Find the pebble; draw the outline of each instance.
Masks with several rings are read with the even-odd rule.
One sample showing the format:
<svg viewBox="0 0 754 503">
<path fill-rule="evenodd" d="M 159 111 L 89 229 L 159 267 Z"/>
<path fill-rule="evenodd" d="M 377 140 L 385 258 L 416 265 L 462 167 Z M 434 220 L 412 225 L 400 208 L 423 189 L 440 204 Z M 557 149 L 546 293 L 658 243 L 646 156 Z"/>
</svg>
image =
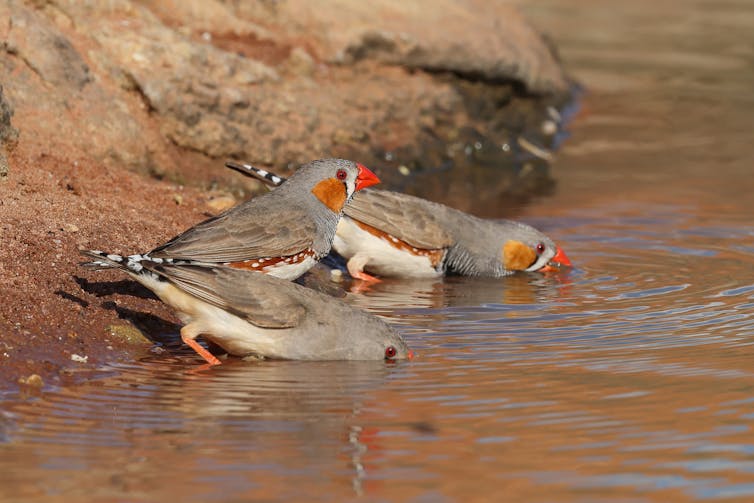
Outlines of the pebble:
<svg viewBox="0 0 754 503">
<path fill-rule="evenodd" d="M 207 206 L 214 212 L 219 213 L 228 209 L 232 207 L 236 204 L 236 199 L 231 195 L 226 194 L 224 195 L 220 195 L 213 197 L 207 202 Z"/>
<path fill-rule="evenodd" d="M 147 343 L 151 344 L 151 342 L 144 334 L 141 330 L 130 325 L 110 325 L 105 329 L 112 337 L 116 337 L 121 340 L 132 344 Z"/>
<path fill-rule="evenodd" d="M 73 361 L 80 363 L 87 363 L 88 361 L 88 356 L 83 356 L 76 354 L 72 354 L 70 358 Z"/>
<path fill-rule="evenodd" d="M 558 127 L 554 120 L 544 120 L 541 125 L 541 130 L 543 134 L 550 136 L 554 135 L 557 131 Z"/>
<path fill-rule="evenodd" d="M 44 386 L 44 382 L 42 378 L 37 374 L 32 374 L 25 378 L 22 377 L 18 379 L 18 383 L 24 385 L 33 387 L 40 388 Z"/>
</svg>

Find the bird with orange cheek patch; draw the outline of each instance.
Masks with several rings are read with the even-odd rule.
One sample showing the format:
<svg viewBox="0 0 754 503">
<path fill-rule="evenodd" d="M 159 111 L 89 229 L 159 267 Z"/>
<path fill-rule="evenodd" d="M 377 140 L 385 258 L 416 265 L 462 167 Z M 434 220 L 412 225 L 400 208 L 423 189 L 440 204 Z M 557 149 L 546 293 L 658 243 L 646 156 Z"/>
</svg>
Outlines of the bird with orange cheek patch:
<svg viewBox="0 0 754 503">
<path fill-rule="evenodd" d="M 138 271 L 141 261 L 170 264 L 179 261 L 183 264 L 197 264 L 205 266 L 223 266 L 266 273 L 283 279 L 292 280 L 303 274 L 330 251 L 334 235 L 344 207 L 355 192 L 379 182 L 378 178 L 363 165 L 343 159 L 325 159 L 311 162 L 300 167 L 281 189 L 254 198 L 191 228 L 162 245 L 145 254 L 137 254 L 124 257 L 106 254 L 110 261 L 102 261 L 101 267 L 112 267 L 112 261 L 132 264 L 127 268 Z"/>
<path fill-rule="evenodd" d="M 347 260 L 348 271 L 353 277 L 368 281 L 378 281 L 369 273 L 391 277 L 437 277 L 447 273 L 474 276 L 500 277 L 519 271 L 548 271 L 561 266 L 571 266 L 571 262 L 565 254 L 550 238 L 531 226 L 513 221 L 482 219 L 447 206 L 410 195 L 388 191 L 371 189 L 358 193 L 345 209 L 334 239 L 333 248 Z M 288 182 L 282 178 L 249 165 L 228 162 L 226 166 L 282 189 Z"/>
</svg>

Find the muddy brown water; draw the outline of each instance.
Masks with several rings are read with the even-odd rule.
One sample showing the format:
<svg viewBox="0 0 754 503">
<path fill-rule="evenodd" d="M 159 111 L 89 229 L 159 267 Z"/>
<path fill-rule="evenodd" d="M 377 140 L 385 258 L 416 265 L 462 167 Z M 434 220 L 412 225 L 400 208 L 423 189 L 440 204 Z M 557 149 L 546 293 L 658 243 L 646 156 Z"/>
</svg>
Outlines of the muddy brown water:
<svg viewBox="0 0 754 503">
<path fill-rule="evenodd" d="M 684 501 L 702 499 L 754 501 L 754 134 L 754 6 L 749 2 L 562 2 L 547 0 L 527 9 L 530 16 L 556 39 L 568 66 L 589 87 L 567 142 L 554 163 L 557 192 L 522 209 L 521 218 L 547 230 L 564 248 L 578 268 L 564 274 L 516 276 L 496 281 L 461 278 L 424 282 L 387 281 L 351 301 L 385 317 L 400 328 L 419 356 L 411 363 L 232 362 L 208 371 L 197 371 L 196 357 L 180 351 L 102 370 L 101 378 L 76 386 L 46 390 L 35 396 L 5 398 L 0 417 L 0 501 L 248 501 L 252 500 L 559 501 L 589 502 Z"/>
</svg>

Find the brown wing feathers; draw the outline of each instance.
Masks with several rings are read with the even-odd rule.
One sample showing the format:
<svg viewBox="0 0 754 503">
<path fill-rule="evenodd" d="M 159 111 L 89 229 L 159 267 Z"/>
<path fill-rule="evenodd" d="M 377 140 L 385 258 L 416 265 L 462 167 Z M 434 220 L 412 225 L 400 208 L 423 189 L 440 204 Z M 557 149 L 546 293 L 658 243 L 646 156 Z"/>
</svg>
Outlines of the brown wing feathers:
<svg viewBox="0 0 754 503">
<path fill-rule="evenodd" d="M 179 258 L 214 263 L 234 262 L 263 257 L 292 255 L 312 246 L 313 241 L 312 237 L 316 231 L 314 224 L 302 209 L 292 206 L 283 211 L 275 211 L 258 208 L 254 212 L 249 211 L 258 206 L 252 201 L 199 224 L 152 251 L 149 256 L 160 258 Z"/>
<path fill-rule="evenodd" d="M 281 292 L 280 288 L 273 284 L 274 280 L 261 273 L 241 271 L 224 271 L 220 268 L 209 268 L 202 266 L 176 264 L 167 266 L 146 262 L 146 267 L 195 297 L 247 320 L 254 325 L 266 328 L 287 328 L 299 325 L 306 313 L 305 307 L 292 296 Z"/>
<path fill-rule="evenodd" d="M 443 207 L 435 203 L 411 196 L 388 191 L 366 190 L 355 195 L 350 204 L 346 207 L 345 212 L 348 216 L 393 236 L 415 247 L 425 249 L 437 249 L 449 247 L 453 242 L 452 238 L 440 223 Z"/>
</svg>

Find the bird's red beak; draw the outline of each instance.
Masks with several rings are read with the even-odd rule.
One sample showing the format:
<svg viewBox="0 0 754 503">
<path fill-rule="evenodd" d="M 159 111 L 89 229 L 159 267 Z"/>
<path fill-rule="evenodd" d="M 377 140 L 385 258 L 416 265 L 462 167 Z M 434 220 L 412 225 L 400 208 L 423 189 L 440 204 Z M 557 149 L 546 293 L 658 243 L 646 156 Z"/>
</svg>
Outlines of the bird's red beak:
<svg viewBox="0 0 754 503">
<path fill-rule="evenodd" d="M 556 254 L 551 258 L 549 263 L 540 269 L 538 269 L 542 272 L 547 272 L 556 270 L 556 267 L 563 267 L 561 266 L 573 267 L 570 261 L 566 255 L 560 247 L 556 246 Z"/>
<path fill-rule="evenodd" d="M 550 261 L 558 264 L 564 266 L 573 267 L 570 261 L 566 255 L 561 248 L 556 246 L 556 253 Z"/>
<path fill-rule="evenodd" d="M 358 173 L 356 180 L 355 186 L 355 190 L 357 191 L 370 186 L 380 183 L 379 178 L 370 170 L 362 164 L 357 163 Z"/>
</svg>

